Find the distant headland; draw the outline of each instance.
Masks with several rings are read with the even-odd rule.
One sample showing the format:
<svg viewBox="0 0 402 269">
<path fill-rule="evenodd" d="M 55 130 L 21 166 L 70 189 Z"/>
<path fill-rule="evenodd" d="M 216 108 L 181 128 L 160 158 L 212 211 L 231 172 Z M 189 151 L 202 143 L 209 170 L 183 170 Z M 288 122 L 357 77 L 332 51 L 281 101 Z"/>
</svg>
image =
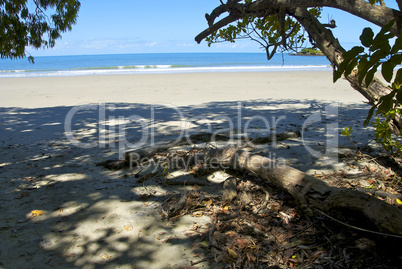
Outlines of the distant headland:
<svg viewBox="0 0 402 269">
<path fill-rule="evenodd" d="M 311 48 L 305 48 L 300 51 L 300 52 L 292 54 L 289 55 L 304 56 L 324 56 L 324 55 L 319 49 Z"/>
</svg>

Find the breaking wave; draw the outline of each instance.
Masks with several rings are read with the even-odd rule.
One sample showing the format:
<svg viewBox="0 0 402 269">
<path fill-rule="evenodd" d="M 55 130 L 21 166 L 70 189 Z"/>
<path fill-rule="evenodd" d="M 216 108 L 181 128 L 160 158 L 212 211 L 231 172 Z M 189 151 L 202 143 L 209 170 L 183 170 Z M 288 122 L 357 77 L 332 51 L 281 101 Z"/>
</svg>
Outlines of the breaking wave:
<svg viewBox="0 0 402 269">
<path fill-rule="evenodd" d="M 216 72 L 266 72 L 289 71 L 327 71 L 332 69 L 329 65 L 287 65 L 279 66 L 269 65 L 248 66 L 244 65 L 236 66 L 231 65 L 221 66 L 201 66 L 179 65 L 134 65 L 130 66 L 117 66 L 99 67 L 79 68 L 63 70 L 0 70 L 0 77 L 43 77 L 66 76 L 82 76 L 101 75 L 146 74 L 177 73 L 193 73 Z"/>
</svg>

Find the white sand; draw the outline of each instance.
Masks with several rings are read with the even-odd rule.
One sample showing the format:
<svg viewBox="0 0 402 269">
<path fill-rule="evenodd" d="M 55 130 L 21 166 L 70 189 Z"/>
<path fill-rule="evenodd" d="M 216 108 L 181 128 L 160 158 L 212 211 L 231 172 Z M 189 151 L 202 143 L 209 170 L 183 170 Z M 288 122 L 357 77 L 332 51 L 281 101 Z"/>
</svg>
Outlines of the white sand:
<svg viewBox="0 0 402 269">
<path fill-rule="evenodd" d="M 154 179 L 140 185 L 132 175 L 138 171 L 111 171 L 95 166 L 96 162 L 116 157 L 122 141 L 138 141 L 148 127 L 154 127 L 155 142 L 177 138 L 183 117 L 187 120 L 185 128 L 194 132 L 210 127 L 212 131 L 224 132 L 231 120 L 242 125 L 240 129 L 235 126 L 236 131 L 243 132 L 246 127 L 254 131 L 250 136 L 266 135 L 275 128 L 277 132 L 301 130 L 307 119 L 316 120 L 307 125 L 303 139 L 294 139 L 260 151 L 272 158 L 284 158 L 287 163 L 302 170 L 311 172 L 315 169 L 334 169 L 326 164 L 322 144 L 336 140 L 342 146 L 350 146 L 344 137 L 337 137 L 340 128 L 353 125 L 359 142 L 364 143 L 371 138 L 361 126 L 368 109 L 363 97 L 342 80 L 333 85 L 331 72 L 273 72 L 269 73 L 215 73 L 33 78 L 0 78 L 0 239 L 0 268 L 94 268 L 99 265 L 105 268 L 160 268 L 187 266 L 203 257 L 193 257 L 191 235 L 197 234 L 190 230 L 196 222 L 200 230 L 207 228 L 208 218 L 185 217 L 174 223 L 161 221 L 160 203 L 181 187 L 162 187 Z M 79 108 L 71 121 L 74 139 L 96 146 L 89 149 L 75 147 L 65 136 L 66 117 L 75 105 L 104 102 L 108 110 L 104 119 L 99 119 L 99 105 L 95 110 Z M 120 116 L 124 120 L 133 115 L 144 119 L 145 125 L 128 123 L 122 140 L 117 137 L 121 132 L 115 122 Z M 335 116 L 328 119 L 327 105 L 340 105 Z M 106 148 L 99 140 L 99 122 L 104 125 Z M 140 195 L 152 193 L 159 198 L 141 202 Z M 31 210 L 41 210 L 46 214 L 36 217 L 31 217 Z M 163 104 L 153 110 L 154 118 L 151 122 L 152 104 Z M 213 186 L 208 191 L 215 192 L 221 189 L 221 185 Z M 322 157 L 312 155 L 305 146 L 311 149 Z M 198 267 L 209 268 L 205 262 Z M 140 175 L 146 175 L 151 171 L 142 171 Z M 264 118 L 271 127 L 264 126 Z M 175 111 L 170 105 L 179 106 Z M 196 121 L 195 116 L 204 117 Z M 146 137 L 149 144 L 152 138 Z"/>
<path fill-rule="evenodd" d="M 350 87 L 348 81 L 340 80 L 334 84 L 332 80 L 332 73 L 323 71 L 319 72 L 303 72 L 236 73 L 206 73 L 172 74 L 126 75 L 93 76 L 27 78 L 6 78 L 0 79 L 0 107 L 21 107 L 30 108 L 64 106 L 72 106 L 80 104 L 104 102 L 111 103 L 117 102 L 151 104 L 170 104 L 178 106 L 187 105 L 197 105 L 214 101 L 239 101 L 265 99 L 324 100 L 345 103 L 360 103 L 365 99 Z"/>
</svg>

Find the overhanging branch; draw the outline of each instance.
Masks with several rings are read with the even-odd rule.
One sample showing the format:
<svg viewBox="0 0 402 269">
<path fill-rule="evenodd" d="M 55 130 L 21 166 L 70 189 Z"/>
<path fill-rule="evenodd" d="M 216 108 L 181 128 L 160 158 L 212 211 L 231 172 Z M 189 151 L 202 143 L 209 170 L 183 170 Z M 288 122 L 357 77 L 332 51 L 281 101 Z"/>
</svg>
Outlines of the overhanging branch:
<svg viewBox="0 0 402 269">
<path fill-rule="evenodd" d="M 231 8 L 236 4 L 242 0 L 230 0 L 232 1 L 227 1 L 227 3 L 219 6 L 212 11 L 211 14 L 206 14 L 205 16 L 207 20 L 209 26 L 212 26 L 217 17 L 226 12 L 230 11 Z M 222 1 L 221 2 L 222 4 Z"/>
<path fill-rule="evenodd" d="M 209 28 L 205 30 L 196 37 L 196 41 L 199 43 L 205 38 L 219 29 L 241 18 L 249 16 L 265 17 L 269 15 L 278 14 L 280 9 L 284 8 L 291 9 L 299 7 L 301 8 L 322 7 L 330 7 L 339 9 L 371 22 L 381 27 L 387 24 L 390 20 L 395 19 L 396 25 L 390 31 L 397 36 L 402 32 L 402 15 L 401 11 L 392 9 L 385 6 L 373 5 L 363 0 L 347 1 L 349 0 L 261 0 L 250 3 L 239 3 L 239 0 L 231 0 L 213 10 L 211 14 L 206 16 L 209 26 Z M 215 24 L 214 20 L 225 12 L 229 12 L 229 16 L 228 16 Z M 398 0 L 398 5 L 401 2 Z"/>
<path fill-rule="evenodd" d="M 241 18 L 234 16 L 228 16 L 223 19 L 212 25 L 208 28 L 195 37 L 195 41 L 198 43 L 199 43 L 208 36 L 212 34 L 216 31 L 225 26 Z"/>
</svg>

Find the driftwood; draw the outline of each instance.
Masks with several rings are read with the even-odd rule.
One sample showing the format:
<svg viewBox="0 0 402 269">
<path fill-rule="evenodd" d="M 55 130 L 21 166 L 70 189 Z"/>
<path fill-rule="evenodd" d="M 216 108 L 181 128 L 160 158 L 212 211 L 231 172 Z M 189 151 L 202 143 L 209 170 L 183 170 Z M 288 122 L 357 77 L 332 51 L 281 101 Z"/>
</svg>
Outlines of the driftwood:
<svg viewBox="0 0 402 269">
<path fill-rule="evenodd" d="M 314 210 L 325 212 L 330 215 L 334 211 L 338 211 L 344 209 L 355 211 L 360 213 L 377 226 L 380 231 L 391 233 L 397 235 L 402 235 L 402 209 L 382 201 L 366 193 L 350 189 L 331 186 L 323 181 L 282 163 L 278 163 L 268 158 L 235 148 L 230 147 L 222 149 L 211 149 L 199 152 L 196 156 L 192 155 L 187 156 L 192 160 L 186 160 L 187 164 L 193 164 L 201 161 L 204 166 L 214 168 L 220 167 L 224 169 L 230 168 L 235 169 L 244 169 L 252 172 L 276 186 L 285 190 L 290 194 L 309 212 L 315 214 Z M 130 158 L 129 155 L 134 153 L 136 158 L 151 157 L 152 154 L 169 149 L 169 145 L 165 145 L 154 148 L 150 148 L 128 152 L 124 156 L 127 162 Z"/>
<path fill-rule="evenodd" d="M 316 208 L 324 212 L 330 212 L 335 209 L 347 209 L 359 212 L 365 216 L 382 231 L 386 231 L 398 235 L 402 235 L 402 209 L 384 202 L 368 194 L 345 188 L 339 188 L 331 186 L 324 182 L 314 177 L 308 175 L 296 169 L 283 164 L 279 164 L 267 158 L 234 148 L 224 148 L 226 149 L 210 150 L 204 157 L 204 162 L 211 165 L 236 168 L 246 169 L 269 181 L 273 184 L 288 191 L 297 201 L 313 210 Z"/>
</svg>

